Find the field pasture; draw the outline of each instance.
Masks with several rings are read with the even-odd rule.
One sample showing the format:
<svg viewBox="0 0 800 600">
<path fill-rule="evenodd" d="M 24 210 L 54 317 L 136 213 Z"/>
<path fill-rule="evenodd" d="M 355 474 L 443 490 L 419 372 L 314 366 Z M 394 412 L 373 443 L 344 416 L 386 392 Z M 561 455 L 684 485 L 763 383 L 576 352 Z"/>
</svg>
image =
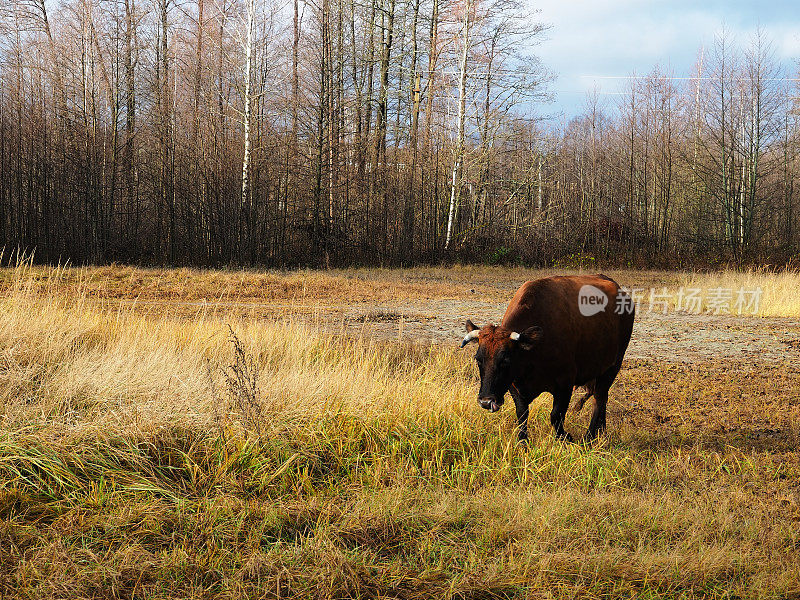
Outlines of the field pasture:
<svg viewBox="0 0 800 600">
<path fill-rule="evenodd" d="M 478 408 L 474 348 L 458 349 L 464 321 L 497 322 L 518 284 L 553 272 L 481 267 L 270 272 L 37 267 L 26 263 L 0 271 L 0 597 L 41 598 L 695 598 L 800 598 L 800 274 L 761 271 L 706 273 L 606 271 L 625 287 L 676 291 L 652 312 L 641 306 L 626 361 L 610 395 L 607 434 L 591 446 L 556 442 L 549 424 L 550 396 L 534 401 L 528 449 L 517 447 L 512 402 L 493 415 Z M 759 306 L 744 315 L 679 312 L 677 290 L 761 289 Z M 567 414 L 566 430 L 582 435 L 591 410 Z"/>
</svg>

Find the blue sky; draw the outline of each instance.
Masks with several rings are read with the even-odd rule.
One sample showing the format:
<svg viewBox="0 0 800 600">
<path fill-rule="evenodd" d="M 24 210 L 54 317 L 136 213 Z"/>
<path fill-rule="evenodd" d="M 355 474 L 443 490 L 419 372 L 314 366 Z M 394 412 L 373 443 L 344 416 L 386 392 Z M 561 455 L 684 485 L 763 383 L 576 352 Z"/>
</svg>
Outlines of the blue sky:
<svg viewBox="0 0 800 600">
<path fill-rule="evenodd" d="M 615 95 L 626 83 L 622 80 L 608 77 L 648 73 L 657 64 L 674 71 L 677 76 L 686 75 L 694 68 L 701 45 L 713 46 L 714 37 L 724 26 L 741 45 L 745 47 L 759 25 L 773 44 L 776 56 L 795 74 L 800 56 L 800 1 L 774 0 L 755 1 L 711 0 L 704 2 L 681 0 L 530 0 L 534 9 L 539 9 L 538 19 L 553 26 L 546 34 L 547 38 L 534 50 L 545 66 L 556 73 L 557 78 L 551 86 L 556 101 L 540 111 L 567 119 L 579 113 L 585 104 L 586 92 L 596 87 L 601 97 L 613 101 Z"/>
</svg>

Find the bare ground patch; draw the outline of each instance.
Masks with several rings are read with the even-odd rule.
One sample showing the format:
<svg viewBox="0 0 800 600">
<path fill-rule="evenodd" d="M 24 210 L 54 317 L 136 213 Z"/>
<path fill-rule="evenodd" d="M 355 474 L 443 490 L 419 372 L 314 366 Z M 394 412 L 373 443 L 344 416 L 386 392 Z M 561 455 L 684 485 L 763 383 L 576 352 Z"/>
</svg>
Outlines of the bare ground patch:
<svg viewBox="0 0 800 600">
<path fill-rule="evenodd" d="M 143 313 L 168 314 L 178 319 L 194 319 L 200 316 L 231 317 L 270 321 L 300 320 L 326 332 L 380 339 L 401 339 L 424 344 L 457 344 L 463 334 L 463 323 L 468 317 L 478 324 L 499 322 L 513 293 L 521 282 L 522 273 L 514 273 L 517 277 L 500 277 L 493 285 L 487 274 L 480 271 L 467 281 L 447 279 L 438 271 L 428 275 L 423 271 L 399 280 L 393 271 L 387 281 L 376 281 L 377 273 L 338 275 L 320 286 L 317 275 L 290 275 L 291 284 L 274 275 L 264 276 L 272 282 L 261 288 L 252 281 L 242 288 L 233 288 L 216 299 L 189 297 L 183 292 L 174 297 L 159 295 L 160 283 L 151 283 L 155 288 L 127 289 L 110 294 L 105 285 L 99 285 L 105 296 L 90 295 L 88 302 L 107 307 L 120 306 Z M 638 310 L 632 341 L 627 356 L 633 359 L 650 359 L 679 363 L 690 363 L 719 360 L 743 364 L 800 364 L 800 318 L 743 316 L 726 314 L 692 314 L 670 310 L 667 314 Z M 635 285 L 652 285 L 657 275 L 646 273 L 633 280 Z M 203 293 L 212 296 L 210 286 Z"/>
</svg>

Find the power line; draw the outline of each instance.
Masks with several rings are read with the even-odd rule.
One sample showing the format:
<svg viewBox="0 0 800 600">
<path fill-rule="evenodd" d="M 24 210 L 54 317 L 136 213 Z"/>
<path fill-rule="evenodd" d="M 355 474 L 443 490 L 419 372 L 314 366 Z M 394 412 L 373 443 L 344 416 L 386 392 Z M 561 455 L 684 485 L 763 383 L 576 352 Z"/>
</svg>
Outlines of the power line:
<svg viewBox="0 0 800 600">
<path fill-rule="evenodd" d="M 596 90 L 553 90 L 553 93 L 570 94 L 593 94 L 595 93 L 599 95 L 627 95 L 627 92 L 616 92 Z"/>
<path fill-rule="evenodd" d="M 669 76 L 635 75 L 624 76 L 612 75 L 580 75 L 581 78 L 596 79 L 604 79 L 629 80 L 634 79 L 638 80 L 647 79 L 651 79 L 683 81 L 696 81 L 701 80 L 716 81 L 723 79 L 726 81 L 745 81 L 757 79 L 753 77 L 721 78 L 715 77 L 699 77 L 695 76 L 683 77 Z M 800 78 L 790 78 L 758 78 L 762 81 L 800 81 Z"/>
</svg>

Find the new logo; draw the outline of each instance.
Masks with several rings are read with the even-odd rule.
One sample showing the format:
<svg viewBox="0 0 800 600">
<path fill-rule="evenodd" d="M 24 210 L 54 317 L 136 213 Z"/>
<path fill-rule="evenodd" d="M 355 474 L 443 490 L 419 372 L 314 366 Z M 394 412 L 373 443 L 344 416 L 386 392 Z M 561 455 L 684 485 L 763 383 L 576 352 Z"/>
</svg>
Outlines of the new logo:
<svg viewBox="0 0 800 600">
<path fill-rule="evenodd" d="M 603 312 L 608 304 L 609 300 L 608 296 L 600 289 L 592 285 L 583 285 L 579 291 L 578 300 L 580 313 L 584 316 L 591 316 Z"/>
</svg>

